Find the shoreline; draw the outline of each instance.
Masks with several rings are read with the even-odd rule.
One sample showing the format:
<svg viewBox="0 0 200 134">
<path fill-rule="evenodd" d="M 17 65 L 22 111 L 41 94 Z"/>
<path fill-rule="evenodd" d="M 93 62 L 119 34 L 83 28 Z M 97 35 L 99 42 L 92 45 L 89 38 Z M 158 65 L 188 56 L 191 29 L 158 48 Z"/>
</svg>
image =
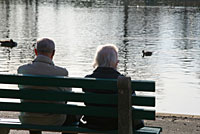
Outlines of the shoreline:
<svg viewBox="0 0 200 134">
<path fill-rule="evenodd" d="M 183 118 L 191 118 L 200 119 L 200 115 L 191 115 L 187 114 L 189 115 L 185 114 L 180 114 L 166 113 L 156 113 L 156 117 L 170 117 Z"/>
<path fill-rule="evenodd" d="M 144 120 L 145 126 L 150 126 L 161 127 L 162 129 L 162 130 L 161 134 L 200 134 L 200 116 L 198 115 L 189 115 L 181 114 L 163 113 L 156 113 L 156 119 L 155 121 L 149 120 Z M 0 112 L 0 118 L 18 118 L 19 113 L 14 112 Z M 29 132 L 28 131 L 16 130 L 11 130 L 9 134 L 29 134 Z M 43 134 L 59 134 L 61 133 L 49 132 L 43 132 Z"/>
</svg>

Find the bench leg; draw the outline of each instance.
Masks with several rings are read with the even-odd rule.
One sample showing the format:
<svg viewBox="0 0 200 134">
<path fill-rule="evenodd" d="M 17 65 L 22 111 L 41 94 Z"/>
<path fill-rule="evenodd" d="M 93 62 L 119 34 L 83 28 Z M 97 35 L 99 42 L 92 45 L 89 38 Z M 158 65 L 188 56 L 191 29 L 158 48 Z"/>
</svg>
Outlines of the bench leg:
<svg viewBox="0 0 200 134">
<path fill-rule="evenodd" d="M 29 130 L 29 133 L 32 134 L 42 134 L 42 132 L 41 131 L 37 131 Z"/>
</svg>

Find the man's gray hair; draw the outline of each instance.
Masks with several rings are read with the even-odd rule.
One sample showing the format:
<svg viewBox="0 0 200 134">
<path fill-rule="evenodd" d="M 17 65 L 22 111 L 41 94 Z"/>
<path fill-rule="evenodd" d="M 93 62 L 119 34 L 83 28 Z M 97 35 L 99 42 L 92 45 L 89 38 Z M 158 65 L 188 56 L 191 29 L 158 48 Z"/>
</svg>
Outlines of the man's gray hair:
<svg viewBox="0 0 200 134">
<path fill-rule="evenodd" d="M 117 57 L 118 52 L 118 48 L 113 44 L 105 44 L 107 45 L 102 45 L 98 46 L 95 56 L 94 61 L 93 67 L 113 67 L 114 64 L 118 62 L 118 55 Z"/>
<path fill-rule="evenodd" d="M 39 40 L 38 39 L 36 46 L 37 51 L 40 52 L 45 52 L 50 53 L 54 51 L 55 49 L 55 45 L 53 40 L 47 38 L 43 38 Z"/>
</svg>

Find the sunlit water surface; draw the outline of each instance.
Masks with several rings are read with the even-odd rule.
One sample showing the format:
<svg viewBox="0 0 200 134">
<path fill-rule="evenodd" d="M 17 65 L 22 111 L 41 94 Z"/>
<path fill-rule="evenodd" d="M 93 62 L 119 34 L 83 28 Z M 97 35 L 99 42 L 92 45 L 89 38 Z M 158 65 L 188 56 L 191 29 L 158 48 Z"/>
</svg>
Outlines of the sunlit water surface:
<svg viewBox="0 0 200 134">
<path fill-rule="evenodd" d="M 200 115 L 200 44 L 200 11 L 198 8 L 168 7 L 130 7 L 126 9 L 122 6 L 107 5 L 101 6 L 75 6 L 71 4 L 64 3 L 44 2 L 39 2 L 32 0 L 26 2 L 10 0 L 0 0 L 0 39 L 2 40 L 11 38 L 18 42 L 18 46 L 12 49 L 0 47 L 0 74 L 16 74 L 18 66 L 29 63 L 34 59 L 33 44 L 37 38 L 48 37 L 54 39 L 56 46 L 56 54 L 54 58 L 55 64 L 67 68 L 70 76 L 75 76 L 82 77 L 93 72 L 92 63 L 96 47 L 101 44 L 110 43 L 116 44 L 119 49 L 119 57 L 120 61 L 118 69 L 121 73 L 130 76 L 134 80 L 152 80 L 156 81 L 156 98 L 157 96 L 156 108 L 157 112 L 188 114 Z M 153 55 L 149 57 L 142 57 L 142 49 L 153 51 Z"/>
</svg>

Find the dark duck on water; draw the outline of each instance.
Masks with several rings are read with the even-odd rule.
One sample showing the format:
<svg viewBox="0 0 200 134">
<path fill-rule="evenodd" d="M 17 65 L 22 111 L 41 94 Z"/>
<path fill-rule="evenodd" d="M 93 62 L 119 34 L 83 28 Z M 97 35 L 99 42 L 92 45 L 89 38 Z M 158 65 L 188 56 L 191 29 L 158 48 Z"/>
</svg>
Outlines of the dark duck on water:
<svg viewBox="0 0 200 134">
<path fill-rule="evenodd" d="M 145 52 L 143 49 L 142 52 L 143 53 L 142 57 L 147 56 L 151 56 L 153 52 L 147 51 Z"/>
<path fill-rule="evenodd" d="M 17 46 L 17 43 L 15 42 L 11 39 L 10 40 L 0 41 L 0 46 L 7 47 L 8 47 L 12 48 Z"/>
</svg>

